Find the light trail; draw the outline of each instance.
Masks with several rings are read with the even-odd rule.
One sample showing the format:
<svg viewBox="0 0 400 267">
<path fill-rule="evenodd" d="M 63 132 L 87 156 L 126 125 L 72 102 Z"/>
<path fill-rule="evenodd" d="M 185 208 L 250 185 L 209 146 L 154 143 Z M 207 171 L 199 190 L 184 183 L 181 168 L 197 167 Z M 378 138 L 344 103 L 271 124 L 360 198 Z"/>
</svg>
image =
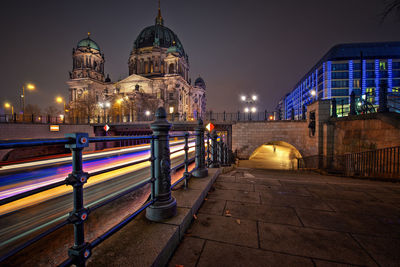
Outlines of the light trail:
<svg viewBox="0 0 400 267">
<path fill-rule="evenodd" d="M 46 167 L 33 174 L 37 178 L 28 176 L 29 180 L 27 181 L 18 182 L 18 176 L 22 176 L 26 177 L 28 173 L 13 174 L 9 177 L 17 178 L 13 180 L 13 183 L 0 187 L 0 199 L 2 199 L 60 181 L 64 180 L 72 170 L 70 161 L 68 166 L 54 167 Z M 94 153 L 97 159 L 86 160 L 84 163 L 84 171 L 91 173 L 92 172 L 104 170 L 111 167 L 120 166 L 128 163 L 137 162 L 149 158 L 150 154 L 149 149 L 149 145 L 138 148 L 139 151 L 133 152 L 132 148 L 117 150 L 120 152 L 112 151 Z M 7 213 L 43 202 L 50 199 L 72 192 L 72 187 L 68 186 L 60 186 L 10 203 L 0 206 L 0 216 Z M 94 185 L 150 166 L 150 162 L 139 163 L 139 164 L 127 167 L 90 177 L 85 187 L 93 186 Z M 171 153 L 181 149 L 185 146 L 180 142 L 172 142 Z M 172 154 L 171 159 L 179 157 L 183 155 L 183 151 Z M 106 156 L 110 158 L 98 158 L 99 155 Z M 193 152 L 195 148 L 190 148 L 188 152 Z M 191 142 L 188 146 L 192 146 L 195 143 Z M 56 159 L 60 162 L 65 159 Z M 178 145 L 172 145 L 175 143 L 181 143 Z M 0 176 L 0 179 L 5 178 Z M 125 154 L 121 155 L 123 151 Z"/>
</svg>

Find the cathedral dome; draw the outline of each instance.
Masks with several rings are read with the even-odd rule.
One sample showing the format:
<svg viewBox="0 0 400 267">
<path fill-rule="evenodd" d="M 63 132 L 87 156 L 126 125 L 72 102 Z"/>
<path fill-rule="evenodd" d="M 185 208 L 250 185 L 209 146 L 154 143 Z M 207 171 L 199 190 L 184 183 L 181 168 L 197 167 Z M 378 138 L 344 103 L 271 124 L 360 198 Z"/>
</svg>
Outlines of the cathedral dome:
<svg viewBox="0 0 400 267">
<path fill-rule="evenodd" d="M 178 52 L 185 56 L 184 48 L 177 35 L 170 29 L 160 24 L 156 24 L 145 28 L 140 33 L 136 39 L 134 43 L 134 48 L 137 49 L 147 47 L 159 46 L 165 48 L 169 48 L 175 46 Z"/>
<path fill-rule="evenodd" d="M 90 39 L 89 35 L 91 34 L 88 34 L 88 37 L 78 42 L 77 47 L 77 48 L 84 47 L 89 47 L 96 50 L 100 51 L 100 49 L 97 43 L 91 39 Z"/>
<path fill-rule="evenodd" d="M 204 79 L 199 76 L 195 81 L 195 86 L 197 86 L 205 89 L 206 87 Z"/>
</svg>

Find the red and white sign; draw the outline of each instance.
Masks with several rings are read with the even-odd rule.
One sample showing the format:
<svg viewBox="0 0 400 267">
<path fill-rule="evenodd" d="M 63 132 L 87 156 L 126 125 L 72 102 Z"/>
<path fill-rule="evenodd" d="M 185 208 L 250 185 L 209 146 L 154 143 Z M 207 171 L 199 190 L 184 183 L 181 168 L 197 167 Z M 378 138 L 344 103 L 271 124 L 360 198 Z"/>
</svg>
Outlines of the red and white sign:
<svg viewBox="0 0 400 267">
<path fill-rule="evenodd" d="M 106 124 L 103 128 L 105 131 L 106 132 L 111 128 Z"/>
<path fill-rule="evenodd" d="M 212 131 L 215 127 L 211 122 L 206 125 L 206 129 L 210 132 L 212 132 Z"/>
<path fill-rule="evenodd" d="M 59 125 L 50 125 L 50 131 L 53 132 L 58 132 L 59 130 Z"/>
</svg>

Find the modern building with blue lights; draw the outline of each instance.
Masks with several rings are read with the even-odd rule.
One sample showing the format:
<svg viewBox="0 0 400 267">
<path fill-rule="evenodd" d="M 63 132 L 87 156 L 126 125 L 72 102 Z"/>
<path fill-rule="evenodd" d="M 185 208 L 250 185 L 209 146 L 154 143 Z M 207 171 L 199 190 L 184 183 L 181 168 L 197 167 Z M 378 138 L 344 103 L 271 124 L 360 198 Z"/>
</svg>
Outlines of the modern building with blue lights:
<svg viewBox="0 0 400 267">
<path fill-rule="evenodd" d="M 349 101 L 350 95 L 353 91 L 358 99 L 365 99 L 374 106 L 377 106 L 379 102 L 379 91 L 385 82 L 390 94 L 400 94 L 400 42 L 383 42 L 381 43 L 364 43 L 342 44 L 337 45 L 330 49 L 325 55 L 295 86 L 293 90 L 284 97 L 280 109 L 281 115 L 283 119 L 290 119 L 293 111 L 296 119 L 301 118 L 303 110 L 303 105 L 306 106 L 318 99 L 331 99 L 335 98 L 337 100 L 338 114 L 347 113 L 349 109 Z"/>
</svg>

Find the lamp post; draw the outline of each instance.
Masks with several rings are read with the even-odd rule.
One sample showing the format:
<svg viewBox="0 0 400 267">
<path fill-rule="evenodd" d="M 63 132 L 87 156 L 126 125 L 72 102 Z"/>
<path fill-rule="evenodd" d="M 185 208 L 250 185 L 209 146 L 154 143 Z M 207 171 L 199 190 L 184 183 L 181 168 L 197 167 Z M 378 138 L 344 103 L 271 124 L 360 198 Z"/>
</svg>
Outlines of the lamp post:
<svg viewBox="0 0 400 267">
<path fill-rule="evenodd" d="M 13 105 L 8 102 L 7 101 L 4 105 L 4 106 L 6 109 L 10 109 L 11 107 L 11 111 L 13 115 L 14 113 L 14 109 Z"/>
<path fill-rule="evenodd" d="M 103 110 L 104 120 L 105 124 L 107 122 L 106 117 L 106 109 L 110 107 L 111 106 L 109 102 L 105 101 L 107 102 L 99 102 L 100 109 L 101 107 Z"/>
<path fill-rule="evenodd" d="M 31 83 L 26 83 L 28 84 L 24 84 L 22 88 L 21 100 L 22 104 L 22 110 L 24 116 L 25 113 L 25 86 L 27 90 L 31 91 L 36 89 L 35 85 Z"/>
<path fill-rule="evenodd" d="M 255 106 L 257 99 L 258 101 L 258 96 L 254 94 L 250 96 L 242 95 L 241 94 L 240 99 L 242 103 L 245 103 L 246 107 L 245 105 L 244 112 L 247 113 L 248 113 L 248 117 L 250 121 L 251 119 L 251 113 L 255 113 L 257 110 L 257 108 Z"/>
</svg>

